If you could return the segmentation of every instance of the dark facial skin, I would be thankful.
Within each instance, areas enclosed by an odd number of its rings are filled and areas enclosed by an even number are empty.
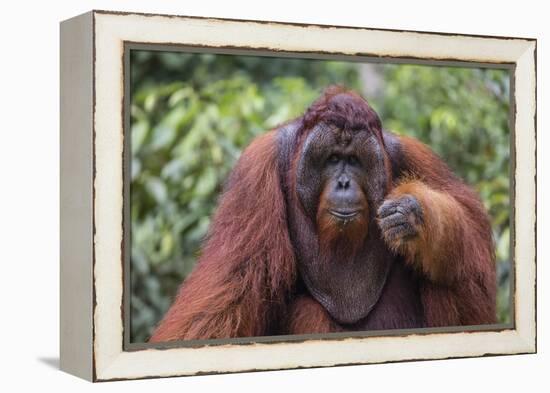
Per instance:
[[[344,225],[364,212],[366,208],[366,202],[364,193],[360,183],[360,177],[357,172],[361,169],[361,163],[353,150],[352,146],[348,143],[345,147],[335,148],[332,153],[326,160],[323,174],[325,184],[323,188],[325,191],[323,194],[325,201],[323,214],[329,214],[335,218],[339,223]]]
[[[332,213],[336,218],[349,219],[364,209],[365,198],[371,205],[379,205],[384,197],[388,181],[385,171],[383,152],[382,147],[374,135],[366,130],[343,131],[331,125],[321,124],[314,129],[305,142],[298,168],[297,187],[298,195],[303,207],[310,216],[316,215],[319,204],[319,197],[323,193]]]

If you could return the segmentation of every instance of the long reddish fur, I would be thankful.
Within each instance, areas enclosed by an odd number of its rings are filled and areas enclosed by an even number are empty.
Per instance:
[[[209,231],[209,236],[196,267],[182,286],[173,304],[151,337],[150,342],[158,342],[187,339],[203,339],[256,336],[262,335],[284,318],[285,304],[295,282],[296,272],[294,256],[287,229],[286,210],[277,169],[275,134],[271,132],[256,139],[244,152],[230,178]]]
[[[426,146],[417,140],[407,137],[399,137],[404,155],[410,169],[410,178],[400,184],[390,193],[389,198],[396,198],[404,194],[410,194],[418,198],[424,213],[424,223],[421,227],[419,236],[414,241],[407,241],[396,247],[407,257],[407,262],[415,266],[425,277],[421,289],[421,294],[427,326],[472,325],[494,323],[496,318],[496,270],[494,248],[490,223],[487,213],[482,203],[474,191],[454,175],[443,161]]]

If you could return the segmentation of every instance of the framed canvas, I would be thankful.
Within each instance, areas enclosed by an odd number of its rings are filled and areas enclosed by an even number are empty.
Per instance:
[[[98,381],[514,354],[536,353],[536,39],[501,37],[96,11],[61,22],[61,369],[83,378]]]

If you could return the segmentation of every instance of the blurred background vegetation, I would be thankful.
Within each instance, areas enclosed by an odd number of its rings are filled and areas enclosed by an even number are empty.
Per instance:
[[[341,84],[360,92],[379,114],[386,129],[418,138],[430,146],[461,176],[479,192],[490,214],[497,253],[499,322],[510,322],[510,260],[509,103],[509,73],[505,70],[407,65],[381,65],[347,62],[282,58],[132,50],[131,58],[131,342],[144,342],[171,303],[179,285],[193,267],[224,181],[244,147],[256,136],[302,113],[328,84]]]

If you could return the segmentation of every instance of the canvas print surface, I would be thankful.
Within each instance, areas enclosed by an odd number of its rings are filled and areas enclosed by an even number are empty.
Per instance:
[[[399,64],[375,64],[369,62],[141,49],[130,50],[129,188],[129,226],[131,251],[129,261],[130,342],[135,343],[362,332],[507,324],[512,321],[510,233],[510,73],[507,69]]]

